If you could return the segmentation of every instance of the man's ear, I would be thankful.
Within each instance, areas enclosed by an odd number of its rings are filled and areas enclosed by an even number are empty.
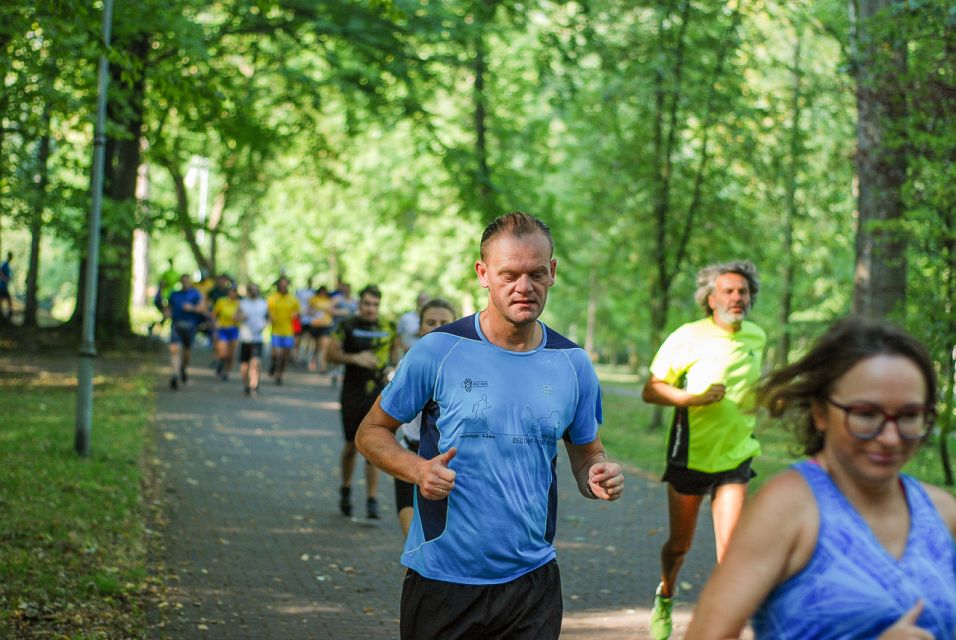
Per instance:
[[[484,288],[489,288],[488,275],[487,265],[483,261],[479,260],[475,262],[475,269],[480,285]]]

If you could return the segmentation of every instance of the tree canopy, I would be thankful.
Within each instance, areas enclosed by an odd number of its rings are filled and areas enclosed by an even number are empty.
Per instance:
[[[854,309],[892,316],[930,344],[947,384],[945,425],[952,419],[956,230],[954,224],[955,13],[945,0],[834,2],[659,0],[541,0],[375,0],[215,0],[150,0],[117,5],[112,46],[101,290],[97,322],[108,332],[130,331],[129,309],[146,301],[142,279],[149,285],[170,257],[179,270],[231,273],[241,281],[271,282],[284,269],[295,283],[376,282],[384,289],[383,308],[394,315],[409,307],[420,290],[454,299],[464,312],[482,305],[472,269],[482,225],[499,213],[523,209],[551,223],[557,241],[558,283],[545,318],[604,361],[642,367],[668,330],[698,314],[691,300],[694,272],[712,261],[747,257],[759,265],[764,285],[754,317],[771,335],[771,361],[784,362],[832,319]],[[100,6],[74,0],[12,1],[0,8],[0,250],[16,255],[15,290],[25,295],[27,322],[34,321],[39,301],[54,300],[65,310],[80,292],[90,167]],[[132,249],[137,236],[148,238],[148,256]]]

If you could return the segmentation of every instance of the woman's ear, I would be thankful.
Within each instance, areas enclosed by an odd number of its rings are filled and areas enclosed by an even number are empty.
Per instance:
[[[810,411],[814,426],[819,432],[825,432],[826,430],[828,412],[828,408],[827,404],[816,399],[811,401]]]

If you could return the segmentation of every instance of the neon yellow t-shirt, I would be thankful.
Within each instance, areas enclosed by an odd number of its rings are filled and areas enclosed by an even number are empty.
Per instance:
[[[217,327],[224,328],[238,327],[239,324],[235,317],[239,307],[239,299],[233,299],[227,296],[217,300],[213,308],[213,314],[216,319]]]
[[[270,294],[267,300],[268,309],[272,327],[272,336],[294,337],[293,318],[299,311],[301,306],[295,296],[291,293],[282,294],[277,291]]]
[[[310,300],[309,307],[313,311],[311,325],[322,328],[331,326],[333,323],[333,317],[332,313],[333,307],[333,302],[330,296],[326,295],[315,295]]]
[[[706,473],[713,473],[733,469],[747,459],[760,454],[760,445],[752,433],[756,420],[755,387],[761,373],[761,364],[767,336],[755,323],[745,321],[738,332],[726,331],[715,324],[710,317],[682,325],[665,340],[651,364],[650,371],[657,378],[695,394],[703,393],[711,384],[721,383],[726,386],[726,395],[720,402],[676,411],[686,411],[686,434],[673,431],[684,427],[678,420],[672,425],[667,454],[670,463]]]

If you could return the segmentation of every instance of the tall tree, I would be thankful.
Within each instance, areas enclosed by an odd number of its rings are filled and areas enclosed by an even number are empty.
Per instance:
[[[788,362],[792,339],[790,326],[790,322],[793,306],[795,271],[794,238],[794,226],[798,215],[797,192],[798,177],[801,160],[802,135],[801,128],[802,98],[802,29],[798,25],[796,32],[791,71],[792,75],[791,118],[789,137],[789,155],[785,174],[786,188],[784,209],[783,230],[781,300],[778,327],[779,333],[775,359],[778,367],[785,366]]]
[[[858,114],[857,140],[858,222],[854,307],[855,312],[873,316],[885,316],[901,311],[906,295],[906,235],[901,223],[903,216],[902,187],[906,178],[907,154],[900,138],[902,131],[898,124],[905,114],[905,98],[898,80],[906,71],[906,43],[895,30],[889,10],[900,3],[895,0],[854,0],[850,3]]]
[[[43,130],[37,145],[36,160],[34,175],[35,190],[32,200],[32,217],[30,223],[30,246],[23,326],[36,327],[38,323],[38,278],[40,263],[40,250],[44,216],[47,203],[47,192],[49,181],[50,133],[51,118],[49,105],[44,107],[42,116]]]

